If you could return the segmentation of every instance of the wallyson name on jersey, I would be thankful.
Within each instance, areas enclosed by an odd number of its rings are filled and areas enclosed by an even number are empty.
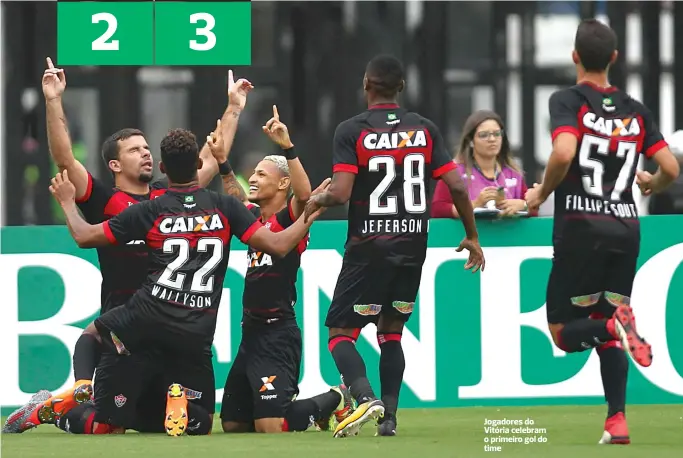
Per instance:
[[[423,224],[423,221],[418,219],[370,219],[364,221],[364,225],[361,230],[361,234],[368,235],[382,234],[421,233],[428,231],[429,227],[429,223]]]
[[[200,309],[212,307],[211,296],[206,296],[167,289],[158,285],[154,285],[152,289],[152,295],[156,298],[187,307]]]
[[[615,203],[602,199],[598,199],[576,195],[566,195],[565,209],[568,211],[582,212],[596,214],[610,215],[622,218],[638,218],[637,210],[635,205],[631,203]]]

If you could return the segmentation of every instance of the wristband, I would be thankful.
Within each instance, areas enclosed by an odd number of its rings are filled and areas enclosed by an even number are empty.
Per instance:
[[[228,160],[227,162],[227,159],[225,162],[218,165],[218,169],[220,174],[222,176],[231,174],[233,170],[230,165]]]
[[[282,149],[283,156],[288,160],[292,160],[296,158],[297,158],[296,152],[294,146],[291,147],[287,149]]]

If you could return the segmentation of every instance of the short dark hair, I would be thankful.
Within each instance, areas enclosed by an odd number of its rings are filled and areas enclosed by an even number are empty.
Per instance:
[[[606,70],[610,63],[614,52],[617,47],[617,37],[614,31],[610,27],[595,19],[587,19],[582,21],[579,25],[576,33],[574,46],[582,65],[586,71],[590,71],[597,72]]]
[[[178,183],[186,183],[195,179],[197,175],[199,154],[199,148],[194,134],[188,130],[182,129],[173,129],[163,138],[160,144],[160,150],[161,160],[164,166],[165,172],[171,182]]]
[[[109,161],[116,161],[119,157],[119,141],[123,140],[127,140],[131,137],[139,136],[144,137],[145,135],[141,130],[128,127],[112,134],[102,143],[102,159],[104,159],[104,163],[109,169]]]
[[[390,55],[378,55],[367,64],[365,73],[368,81],[368,89],[372,90],[377,94],[384,97],[394,97],[403,89],[404,79],[404,67],[400,60]]]

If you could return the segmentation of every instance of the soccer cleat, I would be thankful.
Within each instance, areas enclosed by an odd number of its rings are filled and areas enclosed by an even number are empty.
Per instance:
[[[631,307],[624,305],[620,305],[616,310],[614,314],[614,331],[621,342],[624,350],[629,354],[636,363],[643,367],[647,367],[651,365],[653,356],[651,346],[638,333],[636,328],[635,319]]]
[[[619,412],[606,420],[603,434],[598,444],[621,444],[623,445],[630,444],[630,439],[627,425],[624,413]]]
[[[48,423],[53,424],[60,417],[78,405],[92,400],[93,394],[92,382],[89,380],[79,380],[70,388],[61,393],[52,396],[41,404],[38,408],[37,413],[37,417],[40,423]]]
[[[334,432],[334,438],[353,436],[357,435],[364,424],[372,420],[377,420],[383,417],[385,409],[382,401],[375,399],[359,405],[355,411],[338,424]]]
[[[333,417],[336,421],[336,425],[340,423],[353,413],[355,406],[355,402],[348,389],[343,383],[335,387],[331,387],[330,390],[339,393],[341,397],[340,403],[330,417],[315,421],[316,431],[330,431]]]
[[[52,396],[50,392],[46,390],[41,390],[30,398],[27,404],[16,410],[8,417],[2,429],[2,434],[15,433],[22,433],[37,426],[42,423],[38,417],[38,411],[42,404]]]
[[[168,436],[180,436],[186,433],[189,419],[187,411],[188,407],[188,403],[185,390],[180,384],[175,383],[169,386],[167,397],[165,421],[165,428]]]
[[[377,431],[375,435],[378,436],[395,436],[397,424],[396,417],[394,414],[387,414],[379,421]]]

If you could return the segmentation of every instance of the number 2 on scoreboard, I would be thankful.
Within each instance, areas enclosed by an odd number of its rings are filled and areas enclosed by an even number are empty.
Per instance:
[[[118,24],[117,18],[112,13],[101,12],[92,15],[92,23],[97,24],[101,22],[107,22],[107,29],[103,34],[92,42],[92,51],[119,51],[119,40],[110,40],[116,32]]]

